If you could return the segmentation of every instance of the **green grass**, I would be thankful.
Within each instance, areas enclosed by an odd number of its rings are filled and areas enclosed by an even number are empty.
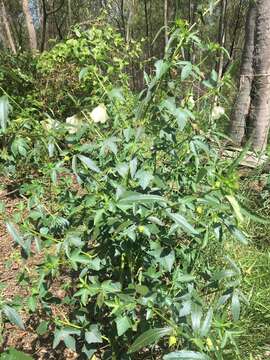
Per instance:
[[[242,319],[240,325],[241,331],[243,332],[239,339],[239,348],[242,360],[263,360],[270,359],[270,245],[270,224],[261,224],[250,222],[247,226],[246,230],[250,238],[250,246],[237,246],[233,243],[229,245],[231,256],[235,258],[240,264],[243,274],[243,290],[249,299],[250,305],[243,308]],[[255,190],[253,186],[260,181],[258,174],[252,180],[248,179],[243,185],[242,194],[248,207],[260,215],[270,220],[270,189],[266,182],[261,189]]]
[[[252,359],[261,360],[269,358],[270,360],[270,303],[269,299],[270,295],[270,250],[258,250],[255,244],[248,247],[248,248],[237,251],[236,256],[241,265],[244,277],[243,288],[249,299],[250,305],[244,309],[242,316],[242,321],[240,325],[243,332],[240,338],[240,342],[239,346],[243,359]]]

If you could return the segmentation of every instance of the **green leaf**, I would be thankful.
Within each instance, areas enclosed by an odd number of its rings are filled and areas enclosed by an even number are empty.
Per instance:
[[[270,219],[265,218],[261,216],[260,215],[255,213],[251,210],[246,208],[243,204],[239,204],[241,208],[241,213],[246,216],[250,219],[258,223],[265,224],[270,224]]]
[[[172,332],[172,328],[170,327],[166,327],[164,328],[157,328],[148,330],[139,336],[135,341],[130,347],[128,353],[129,354],[136,352],[141,349],[156,342],[162,338],[163,337],[168,335]]]
[[[108,281],[104,281],[101,286],[102,290],[106,293],[117,293],[121,291],[121,284],[118,282],[113,282],[110,280],[106,280]]]
[[[116,170],[120,176],[124,178],[125,177],[126,177],[129,171],[129,167],[128,163],[121,163],[116,166]]]
[[[122,316],[124,317],[118,317],[116,320],[116,324],[118,336],[122,336],[126,331],[132,327],[132,325],[130,319],[126,316]]]
[[[168,211],[168,216],[178,225],[186,232],[189,234],[196,235],[200,234],[199,233],[183,216],[177,213],[169,213]]]
[[[243,149],[239,154],[233,161],[230,165],[227,170],[227,174],[229,174],[230,175],[241,163],[243,159],[244,159],[248,152],[250,148],[252,143],[252,139],[249,139],[245,145]]]
[[[55,349],[59,344],[62,340],[64,342],[66,346],[74,351],[76,351],[76,346],[75,339],[70,335],[80,335],[80,330],[78,329],[68,328],[65,328],[61,329],[56,329],[54,335],[53,348]]]
[[[176,108],[175,98],[173,97],[168,97],[167,99],[163,100],[161,104],[161,108],[164,108],[168,110],[171,114],[175,114]]]
[[[36,330],[37,334],[41,336],[45,334],[48,330],[49,322],[47,321],[41,321],[41,322],[37,328]]]
[[[72,169],[76,177],[78,183],[81,184],[82,182],[82,181],[79,176],[77,170],[77,157],[75,154],[72,158]]]
[[[117,145],[118,138],[114,137],[110,137],[104,141],[102,145],[101,151],[104,157],[109,151],[111,152],[115,155],[116,155],[118,150]]]
[[[138,179],[139,183],[143,190],[144,190],[148,187],[150,183],[153,179],[154,177],[152,173],[147,171],[141,170],[139,170],[136,174],[136,179]]]
[[[235,226],[232,225],[228,227],[229,229],[229,230],[234,237],[243,244],[246,245],[248,244],[248,241],[242,231],[235,227]]]
[[[160,80],[163,75],[167,72],[169,68],[169,64],[163,60],[158,60],[158,62],[157,60],[155,64],[156,74],[156,80]]]
[[[88,67],[83,67],[85,68],[82,68],[79,74],[79,81],[81,81],[88,73]]]
[[[201,322],[202,314],[202,310],[201,306],[200,306],[195,303],[192,305],[191,312],[191,318],[192,328],[194,332],[197,332],[199,330]]]
[[[88,265],[91,259],[87,256],[83,254],[81,254],[81,250],[79,248],[78,250],[74,250],[70,255],[69,257],[72,262],[76,263],[85,264],[83,265]]]
[[[150,204],[155,202],[162,203],[166,203],[167,201],[166,199],[158,195],[143,194],[137,193],[133,193],[125,197],[125,193],[124,193],[119,201],[120,204],[124,204],[143,203],[150,203]]]
[[[240,302],[238,294],[236,291],[234,291],[232,296],[231,305],[232,314],[234,321],[238,321],[240,316]]]
[[[11,149],[11,150],[14,156],[21,155],[22,157],[26,157],[28,152],[28,145],[26,141],[23,138],[19,137],[18,138],[14,138],[16,139],[12,142]]]
[[[13,308],[7,305],[4,305],[2,309],[7,319],[12,323],[20,328],[24,330],[25,329],[24,324],[20,316],[17,311]]]
[[[108,94],[111,99],[116,99],[120,101],[124,101],[125,99],[123,95],[122,90],[121,88],[113,88]]]
[[[78,155],[78,157],[82,162],[83,163],[90,169],[97,173],[100,173],[101,170],[99,168],[92,159],[89,158],[83,155]]]
[[[28,255],[29,252],[29,248],[27,247],[25,242],[23,238],[20,234],[15,227],[13,223],[9,222],[6,223],[7,229],[8,231],[11,236],[15,242],[19,245],[25,250]]]
[[[213,315],[213,310],[211,307],[208,311],[205,319],[200,330],[200,333],[202,337],[204,337],[209,333],[211,326]]]
[[[134,178],[137,170],[138,162],[136,157],[132,159],[129,164],[130,171],[130,175],[132,179]]]
[[[177,108],[174,113],[175,116],[177,121],[178,126],[181,131],[183,130],[186,124],[187,120],[189,117],[189,115],[185,109]]]
[[[7,96],[3,96],[1,97],[0,98],[0,127],[1,127],[3,131],[5,131],[7,126],[9,115],[9,114],[11,107],[9,103],[8,97]]]
[[[229,277],[237,276],[238,274],[235,270],[231,269],[225,269],[223,270],[222,270],[218,272],[213,276],[213,280],[218,280],[216,281],[222,280],[226,278],[231,278]]]
[[[192,65],[190,62],[188,63],[182,68],[181,75],[181,81],[183,81],[188,78],[189,74],[190,75],[192,71]]]
[[[68,348],[74,351],[75,353],[76,349],[76,343],[74,338],[70,335],[66,335],[63,340],[63,341],[67,348]]]
[[[97,351],[97,349],[92,349],[87,347],[86,344],[85,344],[82,349],[82,352],[86,355],[88,360],[94,359],[93,356]]]
[[[143,285],[136,285],[135,290],[136,288],[136,292],[143,296],[146,296],[149,292],[149,288],[147,286]]]
[[[235,197],[231,195],[227,195],[225,196],[230,203],[232,207],[239,222],[243,222],[244,221],[243,216],[241,212],[241,211],[240,207]]]
[[[212,81],[217,82],[218,80],[218,74],[215,69],[212,69],[210,78],[211,78]]]
[[[166,271],[171,272],[172,269],[175,261],[175,253],[176,252],[172,251],[170,253],[164,256],[162,256],[162,252],[158,262],[164,267]]]
[[[8,351],[0,355],[0,360],[32,360],[34,359],[30,356],[20,351],[15,350],[17,349],[10,348]]]
[[[210,360],[210,358],[206,355],[202,353],[191,351],[186,350],[183,350],[174,352],[168,354],[163,357],[163,360],[180,360],[178,359],[187,360]]]
[[[177,276],[177,281],[185,283],[186,282],[191,282],[195,280],[196,279],[195,276],[194,276],[190,274],[179,274],[181,275]]]
[[[85,333],[85,339],[88,344],[97,343],[101,343],[103,342],[101,333],[100,332],[97,325],[91,325],[90,330]]]

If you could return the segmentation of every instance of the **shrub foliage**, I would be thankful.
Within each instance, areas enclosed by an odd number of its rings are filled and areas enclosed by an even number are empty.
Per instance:
[[[15,242],[19,244],[26,258],[40,251],[44,256],[33,277],[23,276],[28,280],[31,293],[25,304],[30,313],[41,313],[37,332],[41,335],[54,331],[53,348],[64,345],[88,359],[94,356],[104,359],[145,359],[149,358],[178,359],[224,359],[237,353],[234,322],[240,317],[240,305],[247,301],[240,288],[241,270],[225,253],[224,242],[230,236],[245,244],[247,239],[241,230],[243,218],[235,193],[238,185],[233,166],[220,158],[221,136],[208,124],[211,112],[211,97],[218,87],[214,70],[207,81],[200,66],[181,60],[182,47],[198,47],[207,58],[213,51],[179,23],[172,33],[164,59],[156,60],[154,74],[145,74],[146,88],[138,97],[129,90],[127,75],[123,72],[129,55],[120,37],[108,26],[104,31],[97,27],[85,32],[75,30],[75,36],[36,59],[40,86],[35,94],[31,92],[33,108],[23,108],[11,95],[1,97],[1,162],[6,174],[20,181],[20,194],[27,200],[21,210],[27,217],[16,225],[13,220],[7,218],[7,228]],[[14,308],[4,302],[0,304],[3,316],[20,326],[24,326]],[[108,115],[105,122],[94,121],[92,109],[101,105]],[[194,88],[204,85],[204,95],[195,97]],[[65,121],[66,115],[73,119],[68,125]]]

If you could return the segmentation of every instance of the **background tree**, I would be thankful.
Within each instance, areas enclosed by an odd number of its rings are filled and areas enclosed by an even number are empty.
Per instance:
[[[231,121],[230,135],[234,142],[240,145],[243,141],[245,133],[251,140],[254,149],[261,151],[265,150],[267,143],[270,119],[270,109],[269,105],[270,99],[270,84],[269,80],[270,72],[270,13],[269,2],[266,0],[258,0],[256,3],[251,0],[246,24],[245,43],[242,60],[240,79],[240,87],[236,100]]]
[[[249,10],[247,16],[245,31],[245,40],[241,63],[240,76],[238,95],[237,95],[231,117],[230,131],[230,135],[234,143],[238,145],[242,144],[245,134],[247,117],[249,113],[251,96],[251,90],[253,78],[253,61],[254,45],[255,27],[257,10],[254,2],[250,1]]]
[[[270,12],[269,1],[265,0],[257,0],[257,7],[256,30],[255,41],[254,64],[254,77],[251,95],[251,102],[249,122],[249,131],[251,136],[254,149],[259,150],[263,150],[266,148],[268,136],[270,119]]]
[[[0,7],[1,5],[1,15],[2,21],[4,25],[5,33],[7,39],[6,43],[13,53],[16,54],[17,51],[16,50],[15,42],[13,38],[13,36],[10,25],[8,16],[5,5],[4,0],[1,0]]]
[[[28,0],[22,0],[22,6],[25,17],[27,27],[29,38],[30,49],[35,52],[37,49],[37,40],[36,31],[34,26],[33,17],[31,13],[31,11]]]

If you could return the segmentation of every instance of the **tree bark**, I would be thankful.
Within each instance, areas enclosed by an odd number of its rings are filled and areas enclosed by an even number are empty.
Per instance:
[[[12,34],[6,11],[5,5],[3,0],[1,0],[1,4],[0,2],[1,7],[2,17],[5,30],[7,38],[7,42],[9,47],[14,54],[16,54],[17,53],[15,43]]]
[[[251,98],[251,103],[249,120],[249,124],[251,128],[251,136],[253,148],[258,151],[264,151],[267,144],[270,120],[270,13],[269,0],[257,0],[257,7],[256,29],[255,40],[254,67],[254,77]]]
[[[47,18],[47,12],[46,7],[45,0],[42,0],[42,26],[41,37],[40,50],[42,53],[45,49],[46,36]]]
[[[73,26],[72,25],[72,11],[71,0],[68,0],[68,15],[69,27]]]
[[[168,43],[168,0],[164,0],[164,31],[165,37],[164,35],[165,47],[166,47]]]
[[[229,133],[232,140],[236,145],[241,145],[243,141],[245,133],[246,127],[246,122],[249,111],[250,105],[250,96],[253,78],[253,57],[254,49],[255,31],[256,17],[257,11],[255,3],[251,0],[250,4],[246,22],[245,33],[245,42],[242,57],[240,73],[239,89],[234,106],[231,117],[230,129]]]
[[[129,5],[129,14],[127,22],[126,31],[126,42],[129,43],[132,38],[132,29],[135,7],[135,0],[130,0]]]
[[[151,43],[149,29],[149,24],[148,7],[147,0],[144,0],[144,6],[145,24],[145,33],[147,49],[146,52],[146,56],[148,60],[151,58]],[[148,71],[150,71],[149,65],[148,67]]]
[[[30,48],[32,52],[36,52],[37,48],[37,39],[36,32],[33,21],[33,18],[30,11],[29,2],[28,0],[22,0],[22,6],[26,21],[27,28],[28,32]]]
[[[121,14],[121,18],[122,26],[120,26],[122,33],[124,39],[126,39],[126,26],[125,22],[124,7],[124,0],[121,0],[121,4],[120,8]]]
[[[221,10],[219,28],[218,41],[220,46],[223,47],[225,46],[226,34],[226,28],[225,23],[227,4],[227,0],[222,0],[221,5]],[[220,81],[222,77],[222,73],[224,61],[224,51],[222,50],[221,49],[220,53],[218,65],[217,69],[218,77],[218,81]]]
[[[235,45],[239,37],[238,32],[239,34],[239,29],[241,32],[240,22],[241,16],[243,9],[242,10],[243,4],[243,0],[240,0],[237,13],[234,30],[232,36],[231,44],[229,52],[230,57],[231,58],[227,59],[226,63],[223,67],[222,75],[223,74],[224,74],[228,68],[232,61],[233,63],[234,59],[235,61],[234,56]]]

